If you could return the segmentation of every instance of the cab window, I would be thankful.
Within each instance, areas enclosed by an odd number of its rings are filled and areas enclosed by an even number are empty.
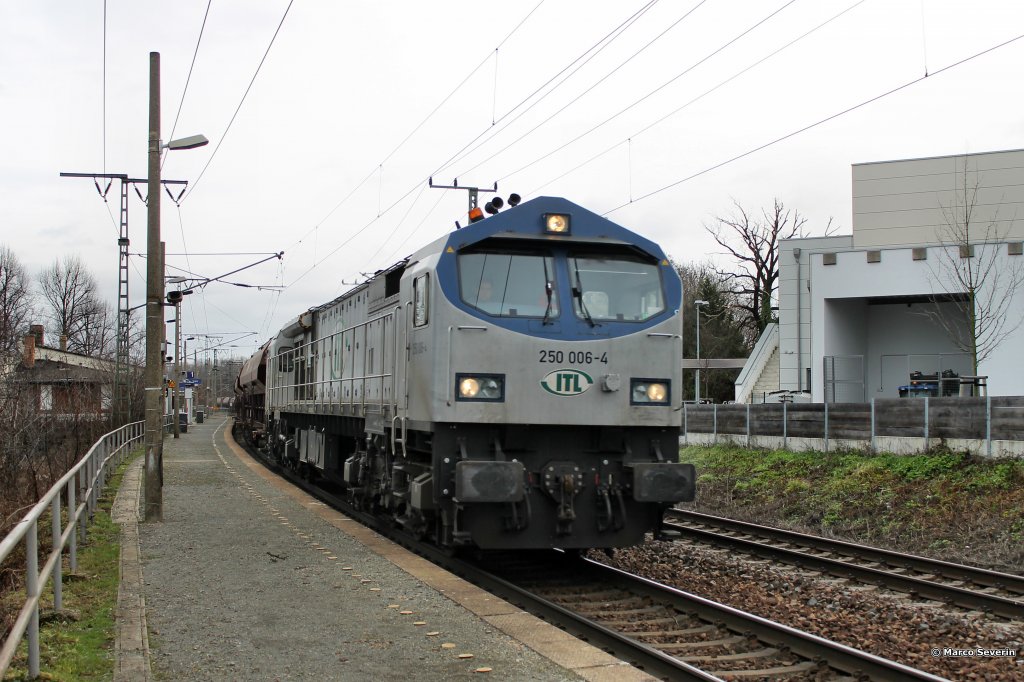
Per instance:
[[[559,311],[553,258],[547,255],[532,253],[475,252],[460,254],[458,258],[460,293],[463,302],[489,315],[505,317],[556,317]]]
[[[572,286],[573,308],[576,316],[589,321],[645,321],[665,310],[665,305],[660,270],[657,264],[629,254],[602,255],[574,254],[569,256],[568,263]]]
[[[429,304],[428,298],[429,288],[429,272],[417,277],[413,280],[413,317],[414,327],[421,327],[427,324],[428,320]]]

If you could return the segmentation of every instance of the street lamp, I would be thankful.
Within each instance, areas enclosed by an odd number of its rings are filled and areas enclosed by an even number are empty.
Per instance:
[[[144,520],[149,521],[162,521],[162,490],[161,485],[163,432],[161,398],[163,391],[163,356],[160,345],[164,337],[163,326],[164,283],[160,227],[160,157],[162,149],[189,149],[204,145],[209,141],[200,135],[174,140],[162,145],[160,138],[160,55],[156,52],[150,52],[149,136],[148,140],[147,263],[146,369],[145,376],[146,438],[144,504]]]
[[[695,372],[695,404],[700,404],[700,310],[702,306],[708,305],[708,301],[704,300],[695,300],[694,303],[696,311],[696,354],[697,366]]]

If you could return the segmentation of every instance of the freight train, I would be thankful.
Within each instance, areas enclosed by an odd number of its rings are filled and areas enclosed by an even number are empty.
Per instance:
[[[514,194],[503,212],[488,203],[490,218],[475,208],[469,224],[437,240],[329,302],[299,314],[244,363],[236,380],[236,425],[243,438],[285,467],[339,486],[357,507],[386,517],[415,536],[445,547],[482,549],[611,548],[640,544],[647,532],[659,533],[664,508],[695,497],[694,466],[679,462],[682,285],[674,268],[658,245],[564,198],[541,197],[519,204]]]

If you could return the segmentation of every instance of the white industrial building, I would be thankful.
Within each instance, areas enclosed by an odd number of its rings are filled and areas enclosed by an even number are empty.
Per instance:
[[[978,365],[977,375],[986,376],[990,395],[1024,395],[1024,325],[1018,325],[1024,310],[1024,254],[1024,150],[1007,151],[859,164],[852,166],[852,235],[784,240],[780,247],[779,323],[766,329],[736,383],[736,402],[771,401],[775,391],[799,392],[814,402],[855,402],[898,397],[913,371],[928,375],[974,375],[971,359],[953,340],[951,331],[969,329],[965,290],[950,274],[955,266],[986,272],[979,285],[977,308],[994,312],[1009,332]],[[965,208],[969,213],[969,241],[962,242]]]

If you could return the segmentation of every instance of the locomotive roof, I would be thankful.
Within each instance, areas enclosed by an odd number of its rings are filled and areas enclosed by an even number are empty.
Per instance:
[[[640,250],[661,260],[667,257],[657,244],[624,227],[565,198],[541,196],[537,197],[451,232],[425,245],[406,258],[376,272],[367,280],[349,289],[332,300],[309,308],[308,313],[324,310],[366,288],[370,281],[420,258],[443,251],[447,246],[459,251],[488,238],[517,239],[542,239],[560,243],[579,243],[621,245]],[[543,216],[550,213],[569,214],[571,222],[571,235],[547,235],[543,233]],[[299,321],[300,315],[292,322]]]
[[[449,246],[458,251],[489,238],[527,238],[548,240],[554,242],[577,242],[628,245],[661,259],[666,257],[661,248],[655,243],[626,228],[566,199],[558,197],[537,197],[445,235],[422,248],[413,255],[412,259],[440,251]],[[543,215],[552,213],[569,214],[571,222],[571,235],[546,235],[543,231]]]

